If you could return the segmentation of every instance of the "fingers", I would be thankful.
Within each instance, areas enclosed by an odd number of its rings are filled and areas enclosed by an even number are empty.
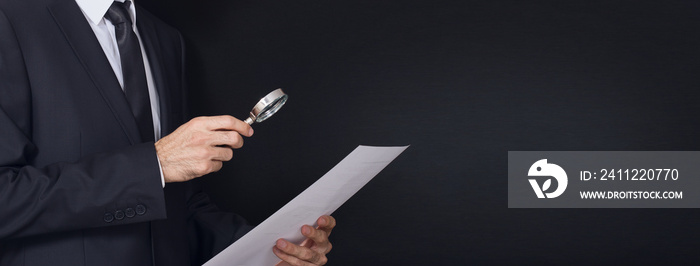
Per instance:
[[[310,249],[306,247],[302,247],[294,244],[282,239],[279,239],[276,244],[273,248],[273,253],[285,262],[290,265],[298,266],[321,265],[325,265],[328,260],[324,253],[317,252]],[[283,262],[281,265],[285,265]]]
[[[238,133],[234,131],[213,131],[210,137],[210,146],[226,146],[234,149],[238,149],[242,147],[244,143],[243,137]]]
[[[193,119],[195,123],[201,123],[204,128],[211,131],[235,131],[247,137],[252,136],[254,132],[251,126],[246,123],[231,116],[227,115],[221,115],[223,116],[201,117]]]
[[[322,215],[318,220],[317,219],[318,229],[325,231],[327,234],[327,236],[330,236],[331,232],[336,225],[336,221],[332,216],[326,215]]]
[[[232,148],[237,149],[242,147],[244,142],[242,136],[250,136],[254,133],[249,125],[231,116],[215,116],[213,117],[198,117],[191,120],[155,143],[156,152],[166,183],[185,181],[218,171],[222,168],[222,162],[231,160],[233,156]]]
[[[209,169],[211,170],[206,173],[217,172],[222,169],[223,165],[223,162],[219,161],[212,161],[210,164],[211,168]]]
[[[284,261],[277,265],[322,265],[326,264],[328,260],[325,254],[329,253],[333,246],[328,239],[330,233],[337,223],[334,218],[325,214],[317,219],[318,229],[308,225],[302,225],[301,232],[307,239],[300,245],[296,245],[280,238],[276,243],[275,247],[273,247],[273,252]]]
[[[227,147],[215,147],[211,148],[211,160],[216,161],[230,161],[233,157],[233,150]]]
[[[201,123],[204,128],[212,133],[209,145],[215,146],[227,146],[236,149],[243,147],[244,141],[241,135],[249,137],[252,136],[253,132],[252,128],[248,124],[237,119],[231,116],[215,116],[213,117],[204,117],[194,118],[202,121],[194,121],[197,123]]]
[[[315,251],[319,252],[323,254],[327,254],[331,250],[332,246],[328,239],[328,234],[325,230],[315,229],[312,227],[307,225],[303,225],[301,231],[303,235],[308,238],[302,245],[302,246],[310,248]]]

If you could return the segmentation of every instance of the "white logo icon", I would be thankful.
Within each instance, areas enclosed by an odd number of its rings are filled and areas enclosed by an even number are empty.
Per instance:
[[[548,193],[543,192],[550,188],[551,183],[551,179],[547,179],[542,185],[542,187],[540,187],[535,179],[528,179],[530,183],[538,198],[555,198],[561,195],[565,190],[567,186],[568,182],[567,175],[563,168],[555,164],[548,164],[547,159],[543,159],[534,163],[530,168],[528,172],[528,176],[547,176],[554,177],[557,181],[558,185],[556,190]]]

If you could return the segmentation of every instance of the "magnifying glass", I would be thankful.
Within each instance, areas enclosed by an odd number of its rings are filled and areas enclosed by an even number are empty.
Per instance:
[[[288,96],[280,89],[276,89],[268,94],[264,97],[256,104],[250,112],[250,117],[243,121],[251,125],[256,122],[258,123],[262,122],[267,119],[273,115],[287,102]]]

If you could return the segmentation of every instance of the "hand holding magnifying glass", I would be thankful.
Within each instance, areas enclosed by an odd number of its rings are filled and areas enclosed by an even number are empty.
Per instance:
[[[195,118],[184,124],[168,135],[155,142],[155,150],[160,163],[164,182],[181,182],[193,179],[221,169],[224,161],[230,161],[233,155],[232,149],[242,148],[243,141],[240,135],[250,137],[253,133],[249,126],[244,126],[232,116],[223,115],[221,116],[201,117]],[[281,89],[276,89],[260,100],[250,112],[250,117],[244,121],[250,125],[256,122],[262,122],[274,114],[285,104],[288,97]]]
[[[250,113],[249,117],[243,121],[251,125],[256,122],[259,123],[267,119],[273,115],[287,102],[288,96],[280,89],[276,89],[268,94],[259,101],[253,108]]]

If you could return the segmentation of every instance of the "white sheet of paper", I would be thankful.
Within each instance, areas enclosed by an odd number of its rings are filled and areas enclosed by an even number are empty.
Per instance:
[[[284,238],[298,245],[305,239],[300,231],[302,225],[306,224],[314,226],[319,216],[331,214],[365,185],[408,147],[385,147],[359,146],[338,164],[308,188],[240,239],[232,244],[202,266],[272,266],[281,260],[271,251],[278,238]]]

